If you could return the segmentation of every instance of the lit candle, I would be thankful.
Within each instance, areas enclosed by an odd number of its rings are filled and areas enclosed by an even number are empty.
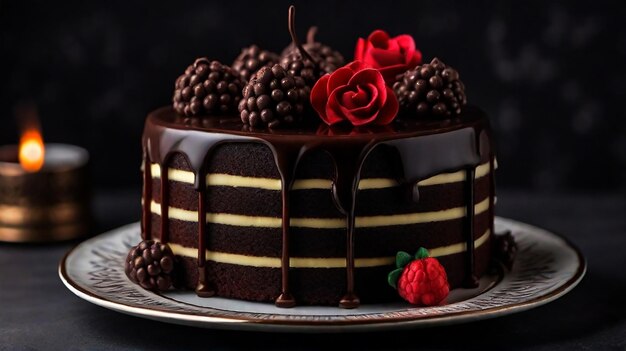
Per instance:
[[[64,240],[88,235],[90,228],[90,217],[88,174],[87,169],[89,156],[86,150],[77,146],[64,144],[44,144],[41,134],[37,129],[28,129],[22,135],[19,145],[9,145],[0,147],[0,240],[14,242],[38,242]]]

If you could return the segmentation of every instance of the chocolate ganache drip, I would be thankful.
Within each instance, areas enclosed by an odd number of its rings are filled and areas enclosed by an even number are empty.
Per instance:
[[[198,253],[197,257],[198,261],[198,282],[196,286],[196,292],[199,297],[209,297],[215,294],[214,290],[209,286],[209,282],[207,281],[206,264],[206,243],[207,239],[206,228],[206,199],[207,193],[205,172],[201,171],[196,173],[196,177],[198,194]]]
[[[151,223],[152,216],[151,215],[150,202],[152,198],[152,185],[151,162],[147,152],[144,149],[143,158],[143,192],[142,196],[143,200],[141,225],[142,231],[141,235],[143,240],[147,240],[151,239],[152,228]]]
[[[490,131],[483,113],[475,107],[465,107],[462,120],[427,122],[413,121],[397,122],[390,128],[381,131],[348,133],[334,131],[327,136],[311,130],[243,131],[238,117],[207,120],[202,126],[193,126],[183,123],[170,107],[157,110],[147,118],[144,134],[145,162],[144,173],[149,180],[150,162],[158,162],[161,170],[161,241],[167,242],[168,221],[167,210],[168,182],[167,178],[168,160],[173,153],[183,154],[195,175],[195,188],[198,193],[198,266],[199,278],[196,289],[199,296],[210,296],[214,293],[206,279],[206,204],[207,191],[205,165],[211,157],[212,152],[217,145],[228,143],[254,143],[266,145],[272,152],[281,180],[282,217],[281,290],[276,302],[278,307],[290,307],[296,304],[289,285],[290,248],[290,193],[298,165],[303,156],[313,151],[326,151],[334,162],[336,171],[332,187],[332,191],[336,206],[346,218],[346,289],[339,305],[344,308],[357,308],[360,302],[355,287],[355,207],[362,166],[369,153],[376,147],[388,147],[396,150],[400,157],[403,173],[401,181],[411,192],[414,201],[419,201],[418,182],[434,175],[462,170],[466,172],[465,189],[466,219],[464,224],[467,248],[466,259],[467,264],[466,287],[475,284],[473,248],[474,242],[473,216],[474,212],[474,171],[480,161],[483,150],[490,150],[488,135]],[[151,188],[144,186],[144,208],[150,208]],[[150,234],[149,219],[144,219],[144,231],[147,238]],[[490,204],[493,200],[493,191],[490,192]]]

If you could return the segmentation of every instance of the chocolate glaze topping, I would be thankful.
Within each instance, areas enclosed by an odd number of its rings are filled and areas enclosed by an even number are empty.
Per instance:
[[[358,308],[359,299],[354,287],[354,244],[355,204],[362,165],[370,152],[377,147],[389,147],[398,151],[402,165],[403,175],[401,181],[412,195],[413,201],[419,201],[417,182],[437,174],[462,170],[466,171],[466,194],[467,214],[464,233],[468,249],[467,254],[466,286],[475,287],[473,218],[474,208],[474,171],[479,162],[482,151],[487,149],[491,156],[491,145],[482,145],[489,142],[489,125],[484,113],[475,107],[467,106],[459,119],[431,121],[397,120],[388,126],[365,129],[351,129],[310,126],[299,129],[253,131],[245,130],[237,116],[189,119],[179,116],[169,107],[159,109],[149,115],[146,122],[143,139],[145,153],[144,182],[144,237],[150,237],[149,217],[151,196],[149,168],[153,161],[161,166],[161,188],[163,192],[161,206],[161,242],[167,242],[168,220],[168,190],[167,181],[168,158],[174,153],[182,153],[195,174],[195,187],[198,192],[199,212],[198,223],[198,259],[199,279],[196,291],[201,296],[213,295],[205,276],[206,222],[205,200],[208,191],[205,184],[206,176],[203,166],[210,157],[213,149],[219,144],[246,142],[266,145],[272,152],[282,183],[282,245],[281,266],[282,278],[281,293],[275,302],[278,307],[290,307],[296,305],[289,288],[289,248],[290,230],[289,195],[297,167],[303,156],[314,150],[322,150],[328,153],[334,162],[336,171],[332,190],[336,206],[346,217],[347,230],[346,235],[347,248],[346,257],[346,292],[339,305],[345,308]],[[493,190],[489,199],[491,204],[493,200]]]

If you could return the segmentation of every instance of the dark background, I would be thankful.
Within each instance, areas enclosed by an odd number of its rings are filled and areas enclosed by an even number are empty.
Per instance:
[[[459,70],[471,103],[478,105],[490,114],[498,141],[499,186],[545,192],[568,192],[574,190],[599,190],[624,192],[626,188],[626,70],[626,9],[617,2],[522,2],[374,1],[316,2],[294,1],[253,2],[231,1],[149,1],[64,2],[1,1],[0,6],[0,87],[0,144],[15,143],[19,137],[13,110],[19,101],[32,101],[38,105],[45,140],[83,145],[91,152],[95,185],[100,189],[136,187],[140,184],[140,138],[145,115],[153,109],[170,103],[175,78],[198,56],[207,56],[229,64],[243,47],[256,42],[264,48],[280,52],[290,41],[287,29],[287,7],[291,2],[297,5],[297,28],[303,38],[309,25],[319,25],[318,39],[336,48],[350,60],[358,36],[365,37],[376,28],[386,29],[392,36],[405,33],[413,35],[426,60],[436,56]]]
[[[437,56],[460,71],[470,101],[489,112],[499,142],[498,215],[513,218],[564,234],[583,251],[590,267],[581,285],[559,300],[536,309],[492,320],[439,328],[367,334],[309,335],[283,335],[213,331],[148,321],[116,313],[78,299],[63,287],[55,272],[61,256],[78,241],[52,245],[0,245],[0,349],[216,349],[320,349],[347,342],[356,349],[453,349],[624,350],[626,343],[625,257],[626,169],[626,4],[600,1],[576,2],[532,1],[519,2],[443,1],[351,1],[294,1],[298,8],[297,24],[301,37],[312,24],[320,25],[318,37],[350,58],[356,39],[380,27],[393,35],[410,32],[427,60]],[[17,142],[18,136],[13,110],[19,101],[30,100],[38,104],[46,140],[84,145],[91,153],[96,192],[94,200],[95,234],[139,220],[140,138],[145,115],[156,107],[169,104],[175,78],[199,55],[231,62],[242,47],[254,43],[279,52],[289,41],[286,26],[287,1],[249,3],[240,1],[100,1],[0,1],[0,145]]]

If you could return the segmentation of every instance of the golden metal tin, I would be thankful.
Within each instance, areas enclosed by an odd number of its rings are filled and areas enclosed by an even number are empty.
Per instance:
[[[91,216],[90,207],[90,195],[88,169],[89,156],[86,150],[76,146],[63,144],[45,144],[46,154],[43,167],[38,172],[26,172],[18,162],[18,145],[0,147],[0,241],[15,242],[45,242],[66,240],[88,235],[90,231]]]

